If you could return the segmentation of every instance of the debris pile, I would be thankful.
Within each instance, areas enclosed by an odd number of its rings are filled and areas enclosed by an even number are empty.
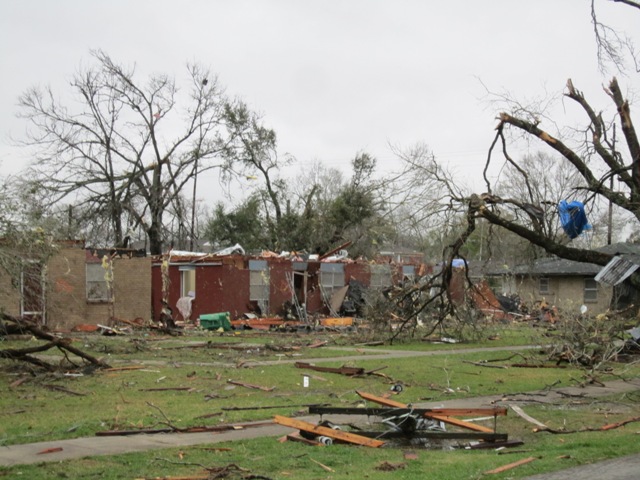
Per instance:
[[[299,441],[312,445],[330,445],[334,443],[348,443],[376,448],[386,446],[401,446],[412,445],[427,448],[461,448],[472,449],[505,447],[521,445],[521,441],[509,441],[507,433],[496,432],[497,417],[506,415],[508,409],[500,407],[480,408],[439,408],[435,409],[417,408],[386,398],[377,396],[364,392],[355,392],[363,399],[383,406],[375,408],[356,407],[352,408],[313,406],[309,407],[309,414],[326,415],[361,415],[380,419],[376,424],[376,430],[367,431],[349,422],[348,426],[353,430],[347,431],[337,423],[323,419],[316,425],[301,420],[275,415],[274,422],[296,429],[300,432],[285,436],[283,440]],[[458,418],[481,415],[483,419],[493,419],[493,427],[487,427],[473,421]],[[453,427],[453,431],[448,431],[447,427]]]

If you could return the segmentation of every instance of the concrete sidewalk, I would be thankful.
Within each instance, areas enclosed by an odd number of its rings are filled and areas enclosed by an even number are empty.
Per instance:
[[[263,425],[262,422],[252,422],[238,425],[244,428],[220,432],[145,434],[125,436],[89,437],[0,447],[0,465],[7,466],[48,462],[56,462],[90,456],[111,455],[157,449],[217,443],[271,436],[275,437],[290,433],[293,429],[274,424]],[[567,387],[545,392],[535,392],[517,395],[506,398],[502,395],[488,396],[420,404],[415,406],[422,408],[434,408],[441,407],[458,408],[518,404],[533,400],[537,403],[553,403],[569,395],[575,396],[598,397],[640,390],[640,378],[632,382],[617,381],[609,382],[605,386]],[[583,467],[580,474],[581,480],[622,479],[640,479],[640,454],[620,459],[603,462],[603,470],[592,465]],[[564,471],[553,474],[531,477],[534,480],[560,480],[574,478],[575,472],[564,477]],[[355,422],[362,419],[355,416],[344,416],[339,423]],[[626,475],[628,469],[633,470],[635,476],[613,476],[616,470],[622,475]],[[299,418],[313,423],[317,422],[317,415]],[[48,449],[63,449],[49,453],[40,453]]]

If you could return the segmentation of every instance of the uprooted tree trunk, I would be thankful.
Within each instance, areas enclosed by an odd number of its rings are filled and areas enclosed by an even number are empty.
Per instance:
[[[47,342],[40,345],[31,347],[14,349],[8,349],[0,350],[0,358],[4,358],[14,360],[26,362],[37,366],[49,371],[54,371],[60,368],[58,364],[50,363],[37,357],[32,354],[44,352],[55,347],[62,352],[67,360],[73,364],[68,354],[72,354],[82,359],[85,363],[97,368],[110,368],[110,366],[101,360],[94,357],[71,345],[72,340],[69,338],[58,337],[41,329],[36,323],[25,318],[11,316],[6,314],[0,314],[0,336],[10,333],[25,333],[33,335],[35,338]]]

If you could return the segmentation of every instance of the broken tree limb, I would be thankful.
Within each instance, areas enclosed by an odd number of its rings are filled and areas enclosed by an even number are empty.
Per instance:
[[[139,389],[139,391],[157,392],[162,391],[195,391],[196,389],[192,387],[158,387],[156,388],[149,388]]]
[[[270,392],[276,389],[274,388],[276,387],[265,387],[257,385],[241,382],[232,380],[228,380],[227,383],[230,384],[245,387],[245,388],[256,389],[263,391]]]
[[[222,432],[234,430],[242,430],[247,428],[260,427],[269,425],[273,425],[273,421],[264,421],[266,422],[261,422],[238,425],[197,426],[181,428],[171,426],[166,428],[119,430],[100,431],[95,433],[95,436],[126,436],[142,434],[173,433],[191,433],[214,432]]]
[[[351,367],[343,366],[338,368],[330,367],[322,367],[303,362],[297,362],[293,365],[297,368],[314,370],[315,371],[331,373],[336,373],[348,376],[361,375],[366,373],[364,368],[356,367]]]
[[[627,420],[611,424],[608,424],[601,427],[586,427],[576,430],[561,430],[553,429],[548,427],[542,428],[537,428],[532,431],[537,432],[545,432],[553,434],[569,434],[587,432],[591,432],[606,431],[622,427],[630,423],[638,422],[640,421],[640,417],[634,417]]]
[[[72,340],[68,338],[61,338],[44,331],[35,322],[21,317],[17,317],[5,314],[0,314],[0,318],[5,322],[10,322],[23,331],[29,332],[38,339],[47,341],[47,349],[53,348],[57,348],[64,354],[71,353],[79,357],[98,368],[109,368],[109,365],[94,357],[71,345]],[[9,358],[15,360],[25,361],[34,364],[50,371],[58,368],[58,366],[31,356],[30,354],[46,350],[40,347],[29,347],[25,349],[18,349],[0,350],[0,358]]]
[[[273,409],[282,408],[305,407],[314,408],[329,405],[327,404],[299,404],[297,405],[280,405],[266,406],[244,407],[222,407],[221,410],[226,411],[239,411],[252,410]]]
[[[43,384],[42,386],[47,389],[52,390],[58,391],[69,394],[69,395],[78,396],[87,396],[87,394],[86,393],[76,392],[61,386],[49,384]]]
[[[511,367],[520,368],[558,368],[563,369],[568,367],[565,365],[557,365],[555,364],[551,365],[537,364],[519,363],[514,363],[516,364],[511,364]]]
[[[463,363],[471,364],[475,366],[491,368],[507,369],[509,367],[502,365],[493,365],[483,362],[477,362],[465,360],[463,360]]]

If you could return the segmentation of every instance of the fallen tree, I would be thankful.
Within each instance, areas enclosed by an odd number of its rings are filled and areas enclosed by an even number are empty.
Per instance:
[[[29,334],[39,340],[46,342],[36,346],[21,348],[13,348],[0,350],[0,358],[26,362],[48,371],[55,371],[61,368],[59,363],[52,363],[32,355],[54,349],[58,349],[64,356],[68,363],[78,368],[88,365],[98,368],[110,368],[110,366],[101,360],[94,357],[73,346],[71,338],[61,337],[45,331],[35,322],[23,317],[17,317],[5,314],[0,314],[0,336],[15,333]],[[76,364],[68,354],[78,357],[83,361],[83,365]]]

